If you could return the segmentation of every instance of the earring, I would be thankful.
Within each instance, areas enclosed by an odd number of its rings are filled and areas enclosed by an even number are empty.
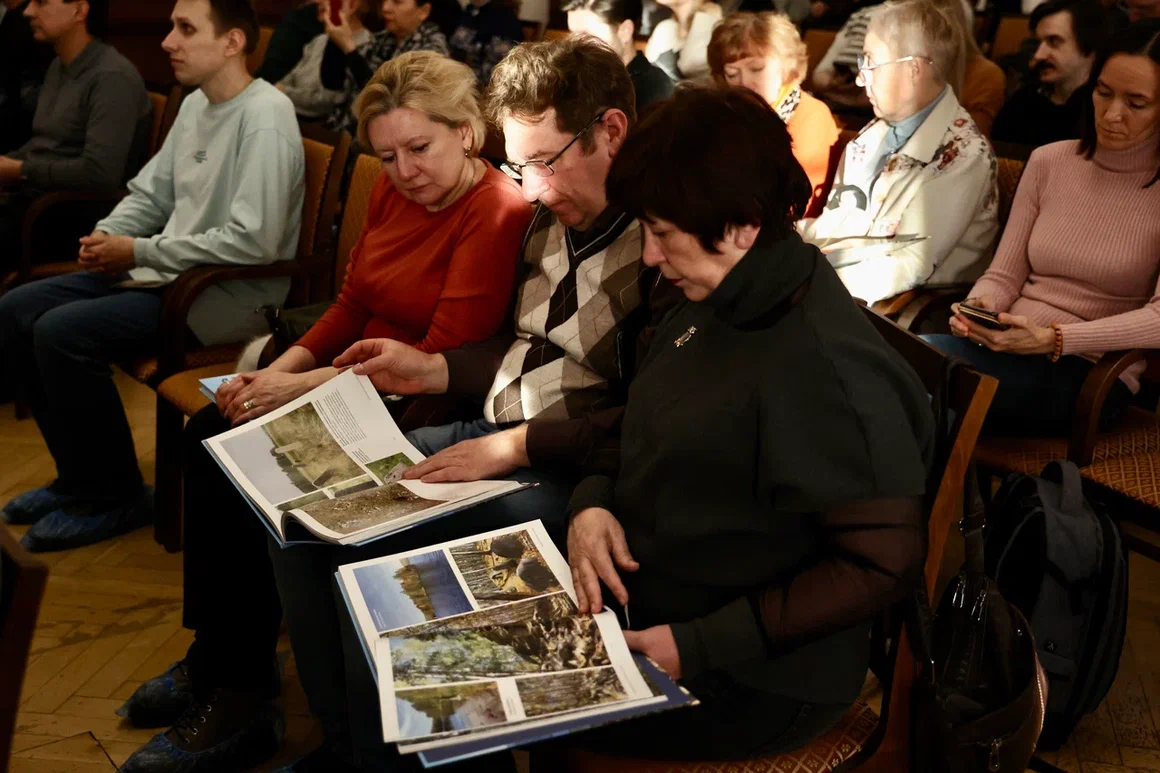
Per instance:
[[[470,157],[470,148],[464,148],[464,156],[466,157]]]

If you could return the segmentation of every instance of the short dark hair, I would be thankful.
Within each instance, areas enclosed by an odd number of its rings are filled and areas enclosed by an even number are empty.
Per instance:
[[[623,62],[608,46],[587,35],[546,42],[520,44],[510,51],[494,69],[487,91],[485,117],[497,128],[507,116],[533,118],[555,108],[557,129],[566,133],[578,133],[591,123],[598,113],[616,108],[624,112],[631,125],[636,119],[634,87]],[[585,133],[580,144],[589,153],[592,147],[591,133]]]
[[[1104,67],[1111,57],[1121,54],[1147,57],[1160,66],[1160,19],[1145,19],[1126,26],[1116,32],[1098,54],[1092,68],[1087,90],[1088,95],[1093,94]],[[1078,153],[1090,160],[1094,155],[1098,141],[1095,124],[1094,106],[1090,96],[1085,107],[1082,131]],[[1158,171],[1144,187],[1149,187],[1160,179],[1160,158],[1158,158]]]
[[[586,11],[591,12],[611,27],[615,27],[627,20],[632,21],[634,25],[634,31],[639,29],[641,25],[642,7],[642,0],[566,0],[561,9],[566,12],[575,11]]]
[[[667,220],[681,230],[696,236],[705,249],[714,252],[729,226],[757,225],[761,227],[760,243],[771,244],[787,237],[805,212],[812,193],[811,183],[792,151],[792,142],[785,124],[762,98],[745,88],[682,87],[668,100],[654,104],[631,133],[613,160],[605,185],[609,202],[638,218]]]
[[[85,0],[89,7],[86,19],[86,30],[93,38],[102,38],[107,34],[109,14],[109,0]],[[66,3],[76,2],[78,0],[62,0]]]
[[[210,16],[217,34],[222,35],[233,29],[240,29],[246,38],[245,53],[250,54],[256,50],[259,40],[259,25],[256,13],[250,0],[209,0],[210,8]]]
[[[1032,11],[1029,21],[1029,29],[1033,36],[1039,24],[1044,18],[1063,12],[1068,13],[1071,20],[1073,34],[1081,53],[1086,56],[1098,51],[1110,36],[1113,26],[1111,16],[1098,0],[1047,0]]]

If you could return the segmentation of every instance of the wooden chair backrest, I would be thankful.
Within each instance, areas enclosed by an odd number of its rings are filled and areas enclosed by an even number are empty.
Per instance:
[[[262,26],[259,30],[259,41],[253,52],[247,55],[246,61],[248,70],[251,74],[256,73],[262,64],[275,28],[267,26]]]
[[[571,33],[566,29],[546,29],[543,35],[543,41],[554,41],[564,39]]]
[[[815,29],[808,29],[804,34],[803,41],[806,45],[808,62],[807,69],[807,74],[812,74],[831,46],[837,34],[837,30]]]
[[[175,121],[184,95],[182,87],[175,84],[165,95],[150,90],[149,95],[153,110],[151,130],[148,152],[150,159],[160,149]]]
[[[525,42],[535,42],[540,40],[543,27],[541,22],[534,20],[520,20],[523,33],[523,38]]]
[[[4,525],[0,524],[0,670],[4,674],[0,681],[0,771],[7,768],[27,660],[48,575],[48,567],[36,560],[22,548]]]
[[[332,229],[337,216],[343,174],[351,144],[349,134],[333,135],[334,145],[319,139],[307,137],[302,138],[305,159],[304,194],[297,256],[298,260],[311,259],[326,263],[325,270],[297,278],[292,285],[287,305],[296,306],[316,300],[317,296],[326,292],[329,276],[330,262],[334,259]]]
[[[955,417],[950,432],[949,452],[940,476],[928,522],[928,553],[924,569],[924,575],[928,593],[933,597],[947,540],[953,525],[957,522],[965,478],[982,425],[998,384],[997,380],[964,367],[954,369],[948,391],[950,409]],[[899,638],[891,685],[884,692],[881,722],[875,736],[881,743],[868,744],[865,758],[873,760],[879,755],[890,760],[889,766],[880,769],[900,773],[907,773],[910,719],[909,696],[918,671],[905,632]],[[863,310],[886,341],[913,367],[929,393],[934,394],[945,376],[946,356],[921,339],[870,309]],[[877,771],[880,765],[870,764]]]
[[[989,58],[997,62],[1004,56],[1017,52],[1024,40],[1030,36],[1029,17],[1025,16],[1004,16],[999,20],[994,40],[992,44]]]
[[[1009,218],[1015,194],[1025,166],[1025,161],[1010,158],[998,157],[997,162],[997,175],[999,199],[998,206],[998,212],[999,234],[1001,235]]]
[[[333,279],[335,294],[341,288],[351,252],[357,242],[367,220],[371,193],[378,178],[382,173],[380,160],[374,156],[363,154],[358,157],[349,181],[339,234]]]

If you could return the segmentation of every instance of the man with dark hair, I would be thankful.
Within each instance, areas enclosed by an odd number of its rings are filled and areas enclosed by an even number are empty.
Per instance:
[[[0,187],[10,194],[6,203],[0,205],[0,269],[10,268],[19,249],[22,219],[31,200],[43,193],[60,190],[93,192],[112,191],[122,186],[144,161],[151,125],[152,107],[141,76],[126,58],[96,37],[106,27],[108,7],[104,0],[31,0],[23,10],[36,41],[49,44],[57,56],[47,71],[37,103],[30,139],[6,156],[0,156]]]
[[[1090,108],[1091,91],[1087,84],[1094,56],[1111,31],[1111,18],[1097,0],[1048,0],[1034,9],[1030,18],[1030,31],[1039,43],[1029,63],[1036,82],[1024,84],[1008,99],[996,117],[992,131],[993,140],[1027,145],[1036,147],[1058,141],[1078,138],[1084,109]]]
[[[252,10],[240,0],[177,0],[172,16],[173,30],[161,44],[171,59],[178,82],[199,88],[186,98],[161,149],[129,184],[129,195],[80,242],[79,261],[84,271],[22,285],[0,296],[0,361],[6,385],[28,403],[56,464],[58,477],[51,485],[16,496],[0,512],[0,520],[31,525],[21,542],[33,552],[65,549],[101,541],[150,523],[153,515],[152,491],[143,482],[130,431],[109,367],[110,362],[155,353],[164,288],[186,269],[207,265],[256,266],[295,258],[304,192],[304,152],[291,102],[271,85],[249,76],[244,58],[257,33]],[[265,326],[256,308],[285,301],[288,279],[231,281],[204,289],[186,319],[191,335],[205,346],[235,342],[261,331]]]
[[[648,103],[668,97],[675,86],[662,69],[651,63],[643,53],[636,50],[634,43],[636,27],[640,20],[641,6],[639,0],[569,0],[563,5],[567,14],[569,31],[575,34],[589,34],[610,46],[626,66],[636,94],[636,107],[638,112]]]
[[[52,48],[35,40],[29,21],[23,14],[30,0],[1,0],[0,5],[0,154],[8,153],[20,147],[31,137],[32,123],[41,86],[48,67],[53,58]]]

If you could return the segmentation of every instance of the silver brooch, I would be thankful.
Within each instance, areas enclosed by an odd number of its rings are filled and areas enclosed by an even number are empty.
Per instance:
[[[677,338],[674,342],[676,347],[680,347],[689,341],[693,335],[697,332],[697,328],[694,326],[690,326],[687,331]]]

